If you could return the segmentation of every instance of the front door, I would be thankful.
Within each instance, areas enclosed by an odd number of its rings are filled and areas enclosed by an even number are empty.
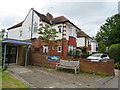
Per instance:
[[[16,63],[17,50],[17,47],[15,46],[7,46],[7,47],[6,51],[7,49],[6,54],[6,63]]]

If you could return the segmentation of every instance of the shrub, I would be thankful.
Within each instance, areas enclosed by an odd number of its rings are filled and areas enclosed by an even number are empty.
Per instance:
[[[80,48],[84,54],[85,53],[87,52],[87,48],[89,47],[84,46]]]
[[[83,54],[82,53],[81,58],[86,58],[91,55],[88,54]]]
[[[7,68],[7,66],[2,67],[1,65],[0,69],[0,73],[1,71],[5,71]]]
[[[115,63],[115,67],[116,69],[120,69],[120,65],[117,61],[117,63]]]
[[[120,44],[115,44],[111,45],[109,49],[108,54],[110,57],[110,58],[115,60],[115,62],[119,62],[120,64],[120,54],[119,56],[120,52]]]
[[[78,50],[73,49],[75,50],[71,50],[68,52],[68,56],[74,56],[74,58],[80,58],[80,54],[81,52],[82,51]]]

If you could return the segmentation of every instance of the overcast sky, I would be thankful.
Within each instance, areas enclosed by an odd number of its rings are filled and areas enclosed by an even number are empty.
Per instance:
[[[43,14],[45,14],[48,12],[50,13],[55,17],[63,15],[85,32],[92,37],[93,35],[94,37],[98,30],[99,32],[99,27],[103,24],[104,24],[107,17],[110,17],[115,14],[118,13],[118,1],[120,0],[2,0],[0,3],[1,3],[0,8],[0,29],[7,28],[22,21],[26,16],[31,7],[32,8],[33,8],[39,12]]]

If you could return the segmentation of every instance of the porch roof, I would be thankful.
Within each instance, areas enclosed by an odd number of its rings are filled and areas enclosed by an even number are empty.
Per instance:
[[[25,41],[21,40],[11,39],[5,39],[2,41],[0,41],[0,43],[5,43],[18,44],[29,45],[33,45],[31,44],[33,43]]]

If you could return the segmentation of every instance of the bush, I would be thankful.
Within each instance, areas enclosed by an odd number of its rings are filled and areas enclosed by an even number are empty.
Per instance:
[[[81,58],[85,58],[84,59],[88,57],[89,56],[91,55],[88,54],[83,54],[82,53]]]
[[[73,56],[75,58],[80,58],[80,55],[81,51],[79,50],[71,50],[68,52],[68,56]]]
[[[116,69],[120,69],[120,65],[118,61],[116,64],[115,62],[115,67]]]
[[[7,68],[7,66],[2,67],[1,65],[0,67],[0,72],[3,71],[5,71]]]
[[[119,62],[120,64],[120,54],[119,56],[120,52],[120,44],[115,44],[111,45],[109,49],[108,54],[110,57],[110,58],[115,60],[115,62]]]

